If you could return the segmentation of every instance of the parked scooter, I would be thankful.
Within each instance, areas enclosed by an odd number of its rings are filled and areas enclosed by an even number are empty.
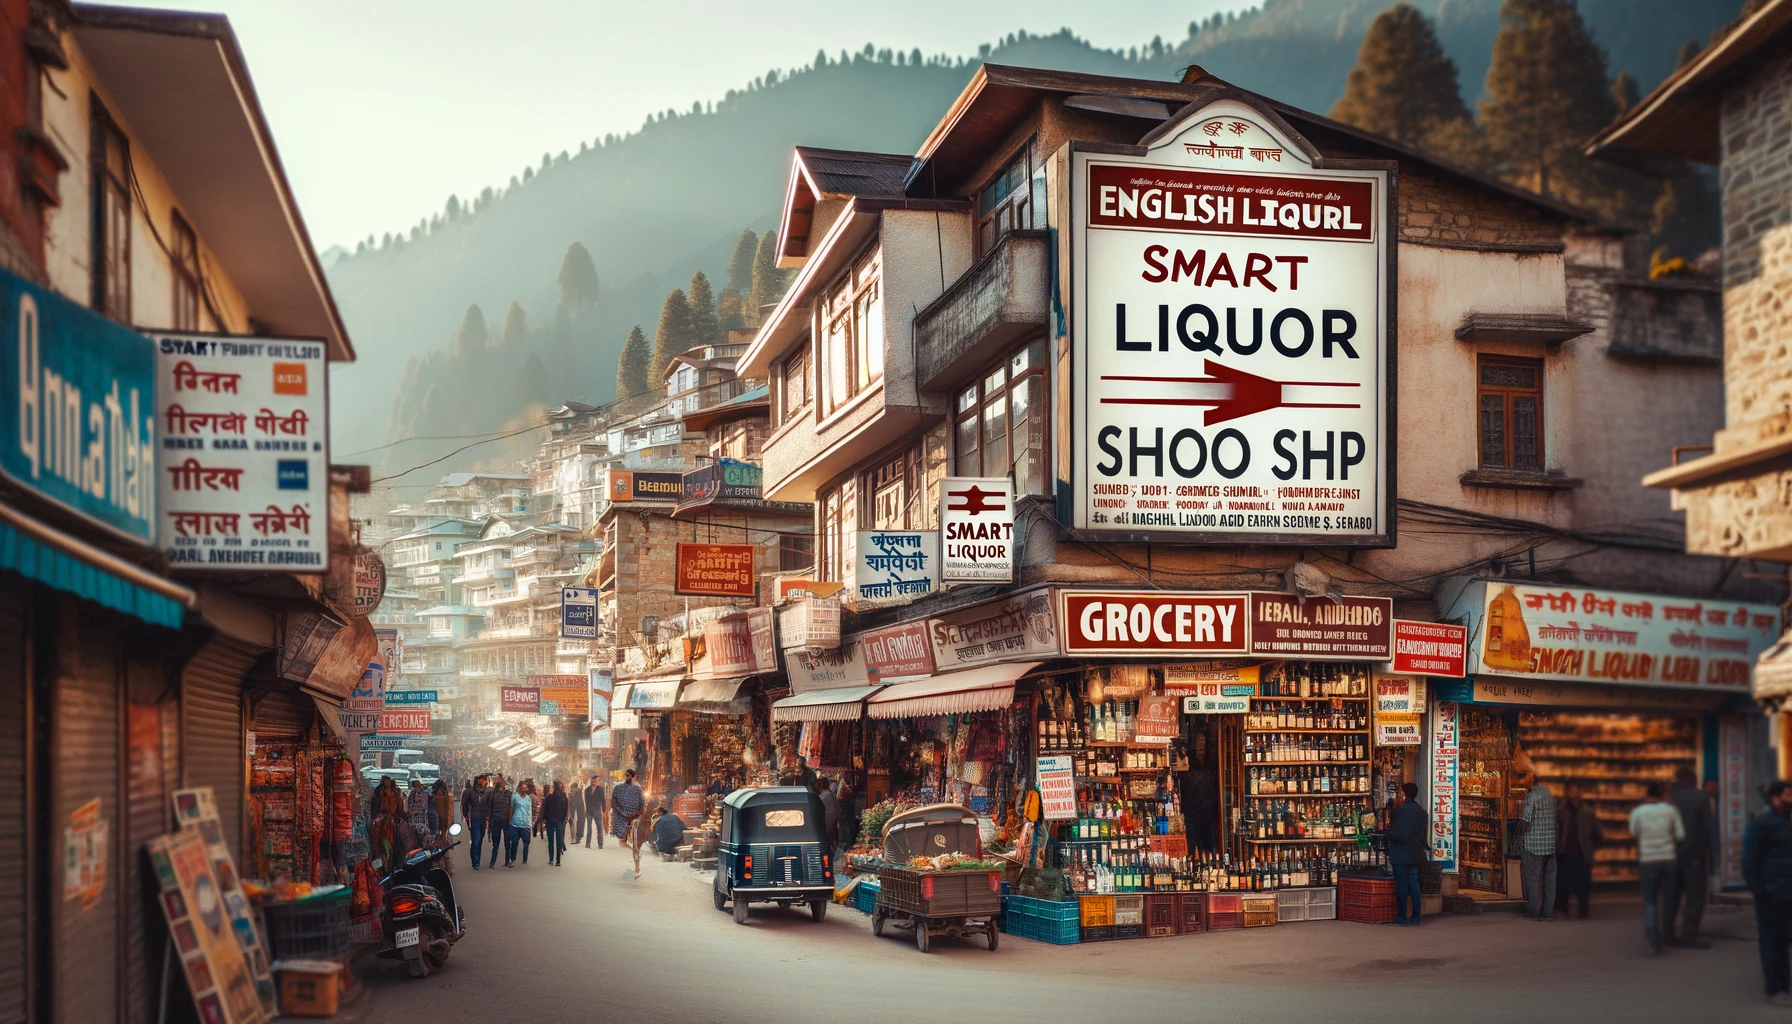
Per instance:
[[[408,855],[401,864],[380,882],[385,889],[381,920],[382,932],[381,958],[406,960],[412,977],[424,977],[443,966],[451,948],[464,935],[464,916],[454,894],[452,875],[437,862],[461,842],[457,840],[442,848],[417,850]],[[463,827],[458,822],[449,827],[449,836],[460,836]]]

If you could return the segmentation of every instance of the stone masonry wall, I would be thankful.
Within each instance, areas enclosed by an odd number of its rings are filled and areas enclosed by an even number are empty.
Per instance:
[[[1718,448],[1792,430],[1792,52],[1768,61],[1725,96],[1722,117],[1722,191],[1724,234],[1726,412],[1728,429],[1718,438]]]

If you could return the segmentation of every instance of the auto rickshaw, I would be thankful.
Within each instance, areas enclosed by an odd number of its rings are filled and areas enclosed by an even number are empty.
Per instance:
[[[745,924],[751,903],[774,903],[785,909],[806,902],[816,923],[823,921],[834,890],[831,851],[825,828],[825,810],[818,794],[801,786],[734,790],[722,800],[722,814],[713,897],[716,910],[731,908],[736,924]]]
[[[878,870],[880,887],[872,918],[873,934],[882,937],[887,922],[905,922],[912,925],[918,951],[928,953],[933,938],[982,934],[990,951],[996,951],[1000,936],[995,921],[1002,908],[1002,871],[986,869],[933,869],[925,866],[927,858],[952,855],[978,862],[982,854],[976,814],[960,804],[933,804],[893,814],[884,827],[882,837],[883,863]]]

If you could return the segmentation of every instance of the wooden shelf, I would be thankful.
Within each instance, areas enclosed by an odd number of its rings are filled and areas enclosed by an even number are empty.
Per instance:
[[[1260,839],[1245,837],[1244,842],[1254,844],[1303,844],[1326,843],[1356,843],[1358,837],[1317,838],[1288,838]]]
[[[1466,860],[1468,859],[1459,858],[1458,862],[1465,866],[1478,868],[1486,870],[1501,870],[1501,866]]]
[[[1292,696],[1264,696],[1254,695],[1249,699],[1263,701],[1313,701],[1344,700],[1367,701],[1371,698],[1367,695],[1361,696],[1312,696],[1308,697]]]
[[[1244,794],[1246,799],[1310,799],[1314,798],[1325,799],[1372,800],[1372,794],[1354,793],[1312,793],[1269,794]]]
[[[1244,762],[1242,766],[1246,768],[1261,767],[1323,765],[1330,766],[1337,766],[1366,765],[1371,763],[1365,760],[1353,761],[1264,761]]]
[[[1315,729],[1292,727],[1274,727],[1270,728],[1248,729],[1242,730],[1248,734],[1262,734],[1291,733],[1307,735],[1313,734],[1330,735],[1364,735],[1368,734],[1368,729]]]

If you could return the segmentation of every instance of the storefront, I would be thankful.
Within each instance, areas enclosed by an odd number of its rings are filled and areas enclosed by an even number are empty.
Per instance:
[[[1709,606],[1698,600],[1571,587],[1471,581],[1452,596],[1450,617],[1468,624],[1471,644],[1468,680],[1434,684],[1427,734],[1435,856],[1466,891],[1521,896],[1517,826],[1530,785],[1545,784],[1557,801],[1576,796],[1597,815],[1604,838],[1590,867],[1593,883],[1634,883],[1638,877],[1636,851],[1627,829],[1628,816],[1654,782],[1671,789],[1682,772],[1715,784],[1725,884],[1740,880],[1736,860],[1746,808],[1754,806],[1746,766],[1765,731],[1748,695],[1751,663],[1779,634],[1779,612],[1774,606],[1727,603]]]

